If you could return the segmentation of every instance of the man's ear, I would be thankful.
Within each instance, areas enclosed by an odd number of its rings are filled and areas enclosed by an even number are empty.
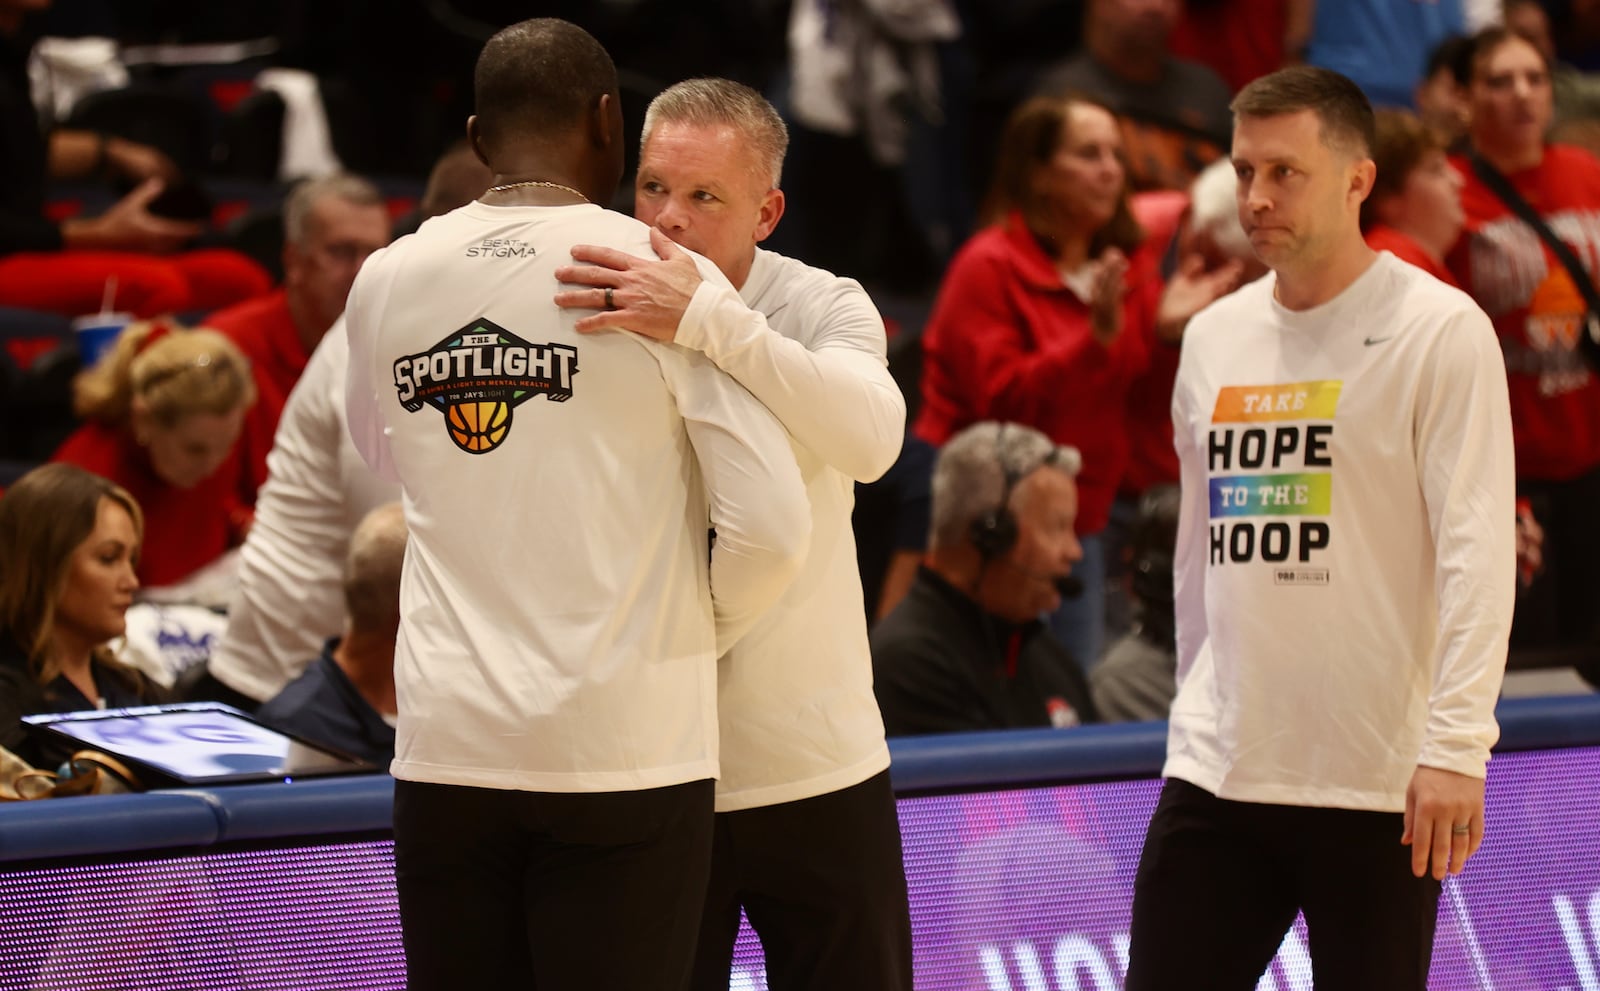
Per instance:
[[[609,148],[613,142],[621,142],[623,137],[623,123],[619,100],[615,95],[610,93],[600,95],[590,116],[590,138],[596,148]]]
[[[764,195],[758,217],[758,224],[755,230],[755,242],[759,243],[769,237],[785,212],[786,202],[785,195],[781,189],[770,189]]]
[[[474,114],[468,117],[465,128],[468,144],[478,161],[493,171],[493,168],[487,157],[483,147],[483,140],[478,116]]]
[[[1357,203],[1364,202],[1371,193],[1376,177],[1376,164],[1371,158],[1362,158],[1356,162],[1352,174],[1350,191],[1355,195]]]

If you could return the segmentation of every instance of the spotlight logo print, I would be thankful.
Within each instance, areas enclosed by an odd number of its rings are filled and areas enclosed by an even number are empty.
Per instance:
[[[1318,566],[1321,553],[1329,544],[1333,462],[1330,448],[1335,414],[1342,386],[1340,381],[1314,381],[1273,385],[1224,387],[1218,393],[1208,438],[1209,508],[1209,564],[1215,566],[1261,561],[1272,565],[1275,584],[1326,585],[1330,580],[1329,568]]]
[[[458,448],[471,454],[485,454],[498,448],[509,434],[516,406],[541,395],[551,402],[564,402],[573,395],[572,378],[578,371],[578,349],[569,345],[531,344],[485,318],[479,319],[445,338],[428,351],[398,358],[392,366],[401,407],[412,414],[429,405],[443,414],[445,429]]]

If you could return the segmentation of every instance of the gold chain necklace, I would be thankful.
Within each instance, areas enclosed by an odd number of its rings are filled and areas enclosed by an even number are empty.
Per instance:
[[[553,182],[541,180],[527,180],[489,187],[485,192],[490,193],[499,193],[521,188],[537,187],[554,189],[567,192],[577,197],[585,204],[592,202],[583,193],[569,186]]]

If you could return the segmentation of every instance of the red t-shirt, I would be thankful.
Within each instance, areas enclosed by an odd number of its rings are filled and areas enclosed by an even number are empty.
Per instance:
[[[250,514],[242,509],[234,493],[239,473],[237,450],[219,470],[192,489],[178,489],[161,480],[152,470],[145,452],[126,432],[92,421],[76,430],[53,455],[51,460],[73,463],[117,483],[130,493],[143,511],[145,526],[140,560],[137,572],[141,585],[156,587],[174,584],[217,558],[241,540]]]
[[[1491,317],[1506,355],[1518,476],[1538,480],[1569,480],[1600,466],[1600,383],[1578,349],[1578,334],[1582,332],[1587,306],[1567,272],[1534,231],[1514,215],[1497,196],[1478,180],[1464,159],[1451,160],[1466,182],[1462,195],[1467,229],[1446,262],[1459,283]],[[1507,176],[1513,186],[1576,253],[1591,273],[1600,273],[1600,161],[1582,149],[1549,144],[1540,165]]]
[[[1130,384],[1149,362],[1149,335],[1159,295],[1159,279],[1142,254],[1136,253],[1127,278],[1123,331],[1108,347],[1093,339],[1087,306],[1064,284],[1055,264],[1025,227],[1016,213],[1003,223],[978,232],[962,247],[948,269],[924,336],[923,402],[913,432],[938,446],[969,425],[984,420],[1014,421],[1039,429],[1057,443],[1078,447],[1084,461],[1078,481],[1079,505],[1077,532],[1087,536],[1103,529],[1129,454],[1124,409]]]
[[[278,423],[290,392],[306,367],[310,354],[303,346],[291,316],[285,293],[281,289],[267,296],[247,301],[212,314],[202,324],[220,331],[241,349],[250,362],[258,392],[258,400],[247,414],[239,445],[240,455],[246,471],[244,487],[238,495],[246,505],[253,505],[256,493],[267,477],[267,456],[271,449]]]
[[[1412,238],[1395,229],[1382,225],[1375,225],[1364,234],[1365,241],[1374,251],[1388,251],[1400,259],[1422,269],[1448,285],[1459,288],[1457,281],[1441,262],[1435,259]]]

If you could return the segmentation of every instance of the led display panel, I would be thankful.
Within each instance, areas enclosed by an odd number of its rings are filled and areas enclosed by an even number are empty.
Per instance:
[[[393,884],[391,845],[378,839],[99,862],[0,866],[0,991],[31,989],[403,989],[404,964]],[[1146,823],[1160,783],[1140,780],[907,798],[900,802],[919,991],[1118,991],[1126,970],[1130,892]],[[1447,882],[1441,904],[1431,986],[1439,991],[1600,991],[1600,747],[1501,754],[1491,764],[1487,839],[1465,875]],[[1262,991],[1307,991],[1312,985],[1304,928],[1297,922],[1259,986]],[[746,927],[738,943],[731,987],[740,991],[765,991],[758,941]]]

